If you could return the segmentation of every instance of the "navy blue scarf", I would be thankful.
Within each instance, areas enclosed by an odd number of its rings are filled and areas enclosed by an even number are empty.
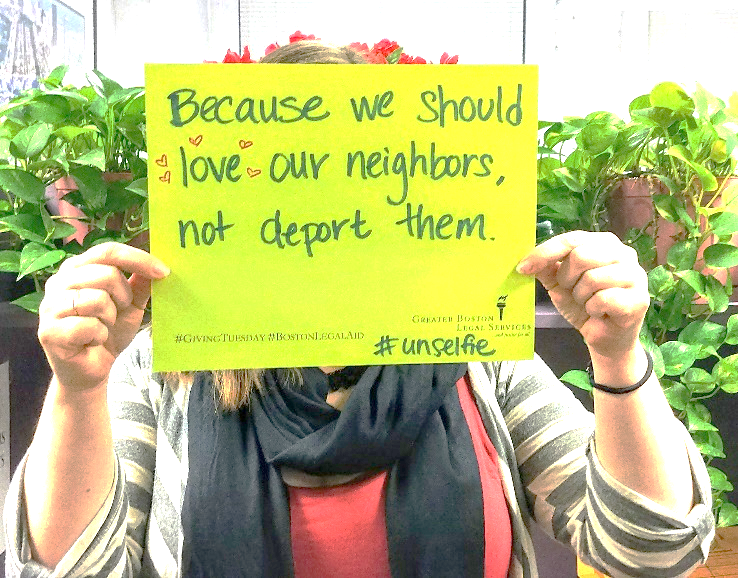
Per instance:
[[[277,371],[266,372],[267,394],[254,394],[250,409],[226,414],[215,409],[210,374],[198,374],[190,394],[188,416],[189,470],[182,515],[184,536],[183,577],[249,577],[282,578],[293,576],[288,495],[278,469],[283,465],[312,474],[344,474],[389,469],[386,503],[386,519],[390,566],[393,577],[482,577],[484,564],[483,512],[480,476],[471,438],[454,384],[466,373],[465,364],[369,367],[361,376],[341,412],[324,402],[330,388],[328,378],[317,368],[304,369],[304,387],[284,386]]]

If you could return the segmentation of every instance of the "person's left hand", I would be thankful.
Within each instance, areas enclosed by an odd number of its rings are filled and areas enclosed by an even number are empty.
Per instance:
[[[638,335],[650,301],[645,271],[640,267],[635,250],[625,245],[612,233],[575,231],[559,235],[539,245],[518,264],[518,271],[523,274],[535,275],[547,290],[554,305],[566,320],[580,332],[591,351],[610,358],[632,351],[638,344]]]

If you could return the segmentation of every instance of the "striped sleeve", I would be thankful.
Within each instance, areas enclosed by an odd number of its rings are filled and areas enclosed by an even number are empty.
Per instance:
[[[116,465],[113,485],[105,501],[83,533],[75,542],[53,570],[47,569],[31,559],[31,554],[23,495],[23,477],[26,458],[24,457],[11,484],[4,514],[9,547],[6,553],[6,578],[47,578],[95,576],[123,577],[126,564],[126,557],[124,553],[126,499],[120,461],[116,459]]]
[[[125,578],[132,578],[140,575],[144,555],[145,541],[152,501],[157,443],[157,412],[161,389],[160,384],[153,380],[150,371],[150,352],[147,333],[142,331],[116,362],[111,373],[109,384],[109,405],[115,453],[121,464],[124,475],[126,503],[124,546],[127,553],[127,560]]]
[[[134,578],[139,575],[142,561],[144,541],[151,502],[156,444],[156,420],[148,388],[151,378],[146,377],[137,365],[138,350],[134,347],[116,361],[109,381],[108,392],[116,460],[114,483],[106,500],[92,521],[53,570],[46,569],[31,559],[22,492],[25,458],[14,475],[4,512],[5,528],[9,548],[6,554],[6,578],[79,578],[93,576],[116,578]]]
[[[594,444],[594,418],[558,380],[539,357],[531,361],[502,364],[502,375],[498,376],[498,397],[503,415],[513,443],[516,462],[525,491],[525,498],[536,521],[550,535],[562,542],[571,544],[584,561],[613,578],[630,577],[669,578],[689,575],[692,569],[706,558],[714,531],[709,480],[704,463],[686,430],[680,425],[691,464],[695,490],[695,505],[685,517],[677,518],[655,502],[625,487],[606,472],[598,460]]]

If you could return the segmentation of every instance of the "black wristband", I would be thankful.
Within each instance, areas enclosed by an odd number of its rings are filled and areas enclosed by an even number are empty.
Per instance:
[[[598,384],[592,378],[592,387],[597,390],[612,394],[625,394],[636,390],[646,383],[650,377],[653,371],[653,360],[649,352],[644,350],[647,358],[647,368],[644,377],[633,385],[622,387],[615,387]]]

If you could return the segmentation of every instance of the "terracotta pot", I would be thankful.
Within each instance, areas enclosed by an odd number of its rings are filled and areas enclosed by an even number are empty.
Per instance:
[[[608,205],[608,213],[612,231],[622,239],[630,228],[646,228],[646,232],[654,237],[657,255],[655,265],[666,264],[668,252],[675,242],[683,238],[685,231],[681,226],[658,217],[654,221],[654,209],[652,195],[669,194],[666,186],[656,179],[648,177],[623,179],[612,189]],[[723,283],[727,280],[727,270],[704,269],[704,273],[711,273]],[[713,202],[713,196],[705,192],[703,196],[703,205],[719,206],[720,200]],[[729,177],[727,183],[719,179],[720,191],[734,183],[738,183],[738,177]],[[702,259],[704,248],[717,241],[715,238],[709,238],[698,252],[698,262]],[[738,285],[738,267],[733,267],[730,271],[734,286]],[[734,235],[731,242],[735,245],[738,240],[738,235]],[[694,217],[693,211],[687,210]]]
[[[675,224],[659,218],[654,221],[654,208],[652,196],[669,193],[667,187],[655,178],[647,177],[622,179],[611,191],[608,203],[608,215],[612,231],[623,240],[628,230],[632,228],[641,229],[652,223],[645,231],[655,239],[657,257],[655,264],[665,264],[668,251],[679,238],[683,230]]]
[[[63,199],[66,194],[78,188],[74,180],[71,176],[64,176],[53,183],[46,188],[47,207],[51,213],[60,216],[69,218],[62,219],[62,221],[73,226],[77,229],[76,233],[64,239],[65,244],[75,239],[81,245],[84,238],[89,231],[89,225],[77,219],[85,216],[83,212]]]
[[[738,186],[738,177],[731,177],[717,180],[719,185],[718,191],[725,191],[729,187],[734,186]],[[705,194],[703,197],[703,206],[721,207],[723,203],[722,195],[713,202],[713,196]],[[704,271],[710,272],[724,284],[727,277],[727,270],[723,269],[715,270],[707,268]],[[705,241],[698,254],[698,263],[703,257],[704,249],[711,244],[718,242],[717,236],[711,236]],[[729,269],[734,289],[738,284],[738,266]],[[738,243],[738,232],[731,237],[730,244],[736,246]],[[732,206],[730,212],[738,212],[738,206]],[[706,225],[701,222],[701,226]]]
[[[85,216],[83,212],[63,199],[65,195],[78,189],[75,180],[70,176],[66,176],[59,179],[46,189],[47,206],[52,213],[66,218],[62,220],[75,227],[78,231],[73,235],[64,239],[65,244],[75,239],[81,245],[90,228],[88,224],[78,219]],[[130,172],[120,172],[114,173],[106,172],[102,174],[103,180],[108,183],[131,180],[132,176]],[[128,244],[140,248],[147,248],[149,239],[148,230],[131,239]],[[114,215],[109,218],[106,224],[107,230],[120,231],[123,225],[121,215]]]

